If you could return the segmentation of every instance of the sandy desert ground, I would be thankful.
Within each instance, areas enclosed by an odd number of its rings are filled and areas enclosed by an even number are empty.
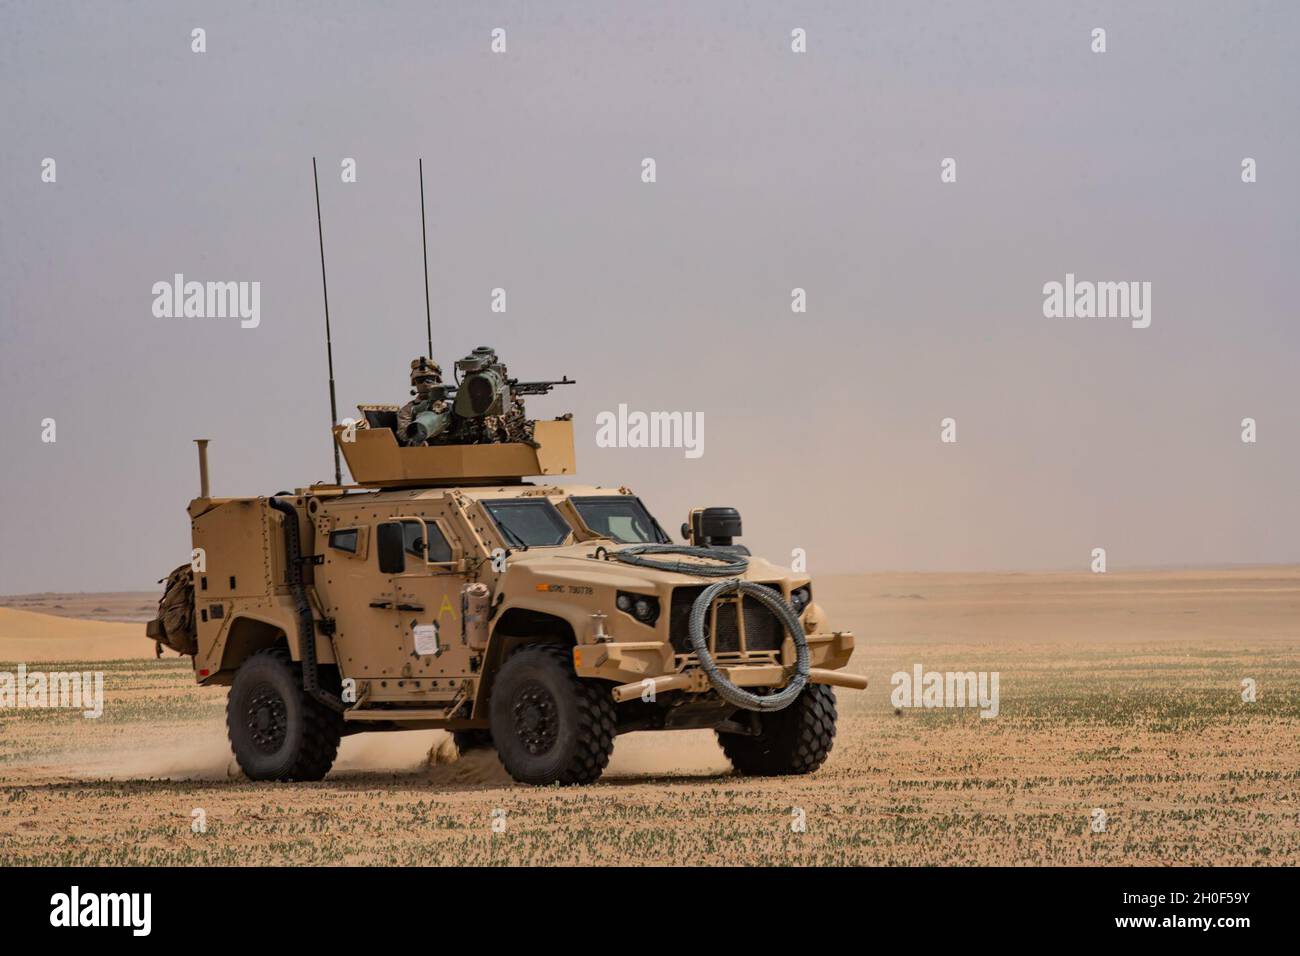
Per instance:
[[[806,778],[759,780],[733,776],[710,733],[636,734],[620,738],[608,774],[590,787],[535,789],[513,785],[490,753],[454,760],[444,734],[420,732],[347,738],[331,776],[316,785],[265,785],[239,779],[224,736],[224,689],[194,687],[186,659],[156,659],[142,629],[157,595],[28,595],[0,599],[0,672],[26,665],[105,672],[106,706],[100,720],[55,710],[0,710],[0,864],[802,864],[1294,864],[1300,861],[1300,567],[1107,574],[877,574],[818,579],[817,600],[859,637],[852,669],[871,676],[869,692],[839,691],[840,729],[833,754],[821,772]],[[927,670],[998,671],[1001,713],[982,720],[974,710],[894,709],[889,676],[917,665]],[[1241,698],[1246,678],[1256,682],[1256,701]],[[192,832],[196,811],[201,811],[207,832]],[[807,823],[803,833],[791,828],[798,812]]]

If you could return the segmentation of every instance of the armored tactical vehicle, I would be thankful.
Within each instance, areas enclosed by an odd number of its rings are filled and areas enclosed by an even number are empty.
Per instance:
[[[810,773],[825,761],[836,729],[834,687],[865,688],[865,678],[843,672],[854,646],[851,633],[831,629],[807,577],[756,558],[734,540],[742,526],[734,508],[693,510],[682,530],[687,544],[676,546],[633,491],[568,483],[574,473],[573,424],[568,418],[533,422],[532,442],[402,446],[395,432],[397,406],[360,406],[361,418],[333,429],[355,484],[319,484],[266,497],[224,498],[210,495],[205,441],[199,442],[201,496],[190,502],[193,560],[173,572],[149,637],[192,656],[196,679],[202,685],[229,685],[226,723],[236,760],[249,778],[260,780],[318,780],[328,773],[344,734],[438,727],[453,732],[460,747],[493,746],[514,779],[533,784],[592,782],[603,773],[619,733],[711,727],[738,773],[760,775]]]

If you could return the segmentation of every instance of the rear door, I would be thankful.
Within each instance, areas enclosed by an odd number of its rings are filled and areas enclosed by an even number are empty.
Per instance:
[[[382,574],[379,570],[375,543],[375,519],[358,516],[339,521],[325,536],[322,565],[316,569],[317,590],[327,602],[323,613],[335,622],[334,642],[343,676],[351,678],[387,677],[400,675],[409,658],[393,609],[396,596],[395,576]]]

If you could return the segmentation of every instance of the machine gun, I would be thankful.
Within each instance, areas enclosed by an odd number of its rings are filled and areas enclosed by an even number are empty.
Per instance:
[[[456,384],[437,384],[427,399],[415,406],[413,420],[402,437],[409,444],[474,444],[504,441],[517,441],[533,445],[532,422],[526,418],[521,396],[547,394],[557,385],[576,384],[566,376],[560,380],[524,381],[511,377],[491,347],[481,346],[455,363],[457,378]]]
[[[576,384],[576,380],[570,379],[566,376],[560,380],[539,381],[531,382],[521,382],[517,379],[509,379],[508,384],[512,392],[516,395],[540,395],[547,394],[556,386],[561,385]]]
[[[506,368],[491,347],[481,345],[469,355],[454,363],[458,379],[455,387],[454,410],[456,415],[465,419],[507,414],[520,396],[548,394],[556,385],[576,384],[566,376],[560,380],[526,382],[509,376]]]

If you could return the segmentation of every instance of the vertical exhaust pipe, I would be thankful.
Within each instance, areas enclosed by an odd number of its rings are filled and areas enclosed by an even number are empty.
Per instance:
[[[195,442],[198,447],[199,466],[200,482],[201,486],[200,497],[205,499],[210,497],[209,475],[207,456],[207,451],[208,439],[196,439]]]

